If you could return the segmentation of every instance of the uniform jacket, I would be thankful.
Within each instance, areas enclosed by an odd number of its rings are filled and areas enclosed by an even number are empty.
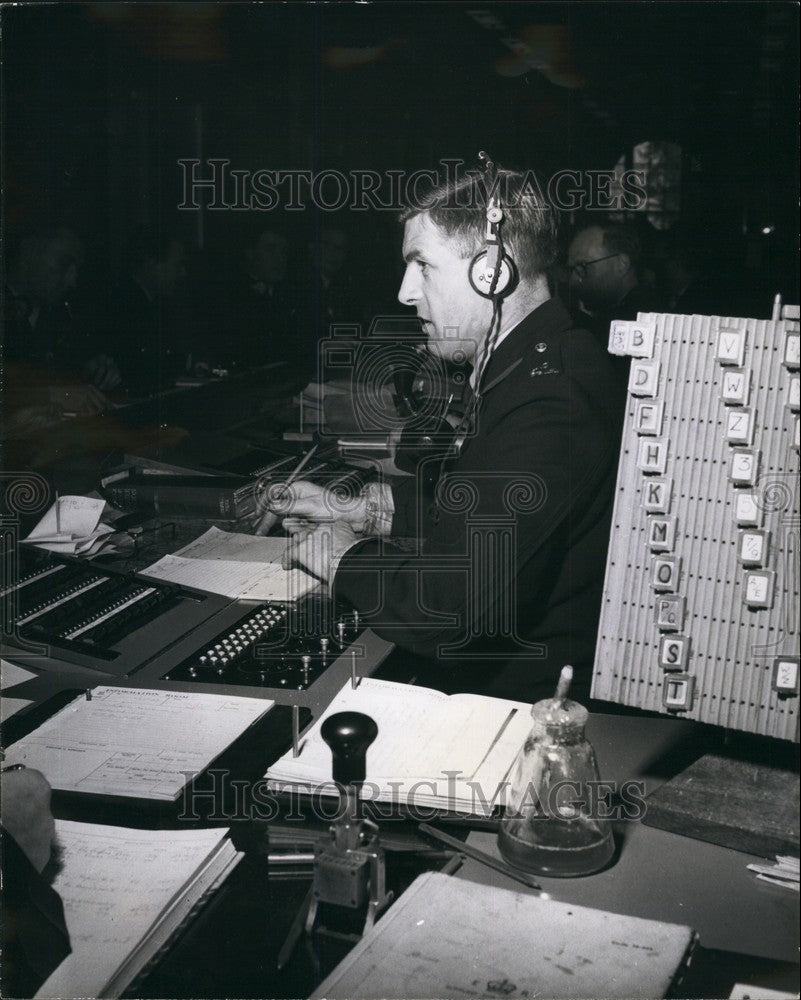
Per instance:
[[[605,352],[588,332],[576,328],[560,301],[551,298],[526,317],[497,348],[485,373],[474,432],[466,438],[460,452],[444,462],[434,496],[426,495],[423,474],[396,489],[392,539],[369,539],[351,548],[342,559],[335,578],[335,592],[365,614],[375,631],[406,649],[434,660],[452,679],[451,687],[531,700],[552,689],[562,665],[570,662],[587,677],[592,663],[608,539],[619,443],[619,419],[615,399],[615,376]]]

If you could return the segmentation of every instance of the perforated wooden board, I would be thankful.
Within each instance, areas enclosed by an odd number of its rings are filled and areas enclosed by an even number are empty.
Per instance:
[[[768,320],[641,313],[636,321],[614,321],[610,331],[610,352],[632,356],[627,415],[624,428],[592,691],[597,698],[798,742],[799,732],[799,322],[795,319]]]

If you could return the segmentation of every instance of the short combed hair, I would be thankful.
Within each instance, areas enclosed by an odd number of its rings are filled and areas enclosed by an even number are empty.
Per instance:
[[[534,280],[553,266],[558,255],[558,222],[556,209],[548,203],[534,174],[498,169],[493,191],[497,193],[504,216],[500,231],[504,248],[515,261],[522,280]],[[470,172],[458,180],[433,187],[400,214],[400,221],[404,223],[418,215],[427,214],[433,223],[457,244],[461,256],[468,259],[481,250],[485,240],[486,224],[487,188],[483,174]]]
[[[640,237],[635,228],[624,223],[606,223],[599,226],[602,232],[604,245],[609,253],[628,255],[632,268],[638,269],[642,256],[642,243]]]

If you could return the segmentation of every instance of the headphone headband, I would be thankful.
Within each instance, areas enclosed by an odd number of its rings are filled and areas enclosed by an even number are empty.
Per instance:
[[[472,288],[482,297],[497,300],[509,294],[517,284],[518,278],[517,268],[512,258],[504,251],[501,229],[504,219],[504,214],[496,184],[498,171],[496,163],[490,158],[487,152],[482,150],[477,155],[484,171],[487,195],[485,242],[484,248],[473,257],[469,270],[469,278]]]

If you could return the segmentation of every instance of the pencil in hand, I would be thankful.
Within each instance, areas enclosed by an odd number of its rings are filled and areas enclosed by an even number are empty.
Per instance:
[[[267,535],[281,519],[281,514],[273,511],[269,508],[254,525],[254,534],[262,536]],[[319,445],[315,444],[307,451],[298,464],[282,485],[284,490],[292,484],[309,461],[316,451]]]

